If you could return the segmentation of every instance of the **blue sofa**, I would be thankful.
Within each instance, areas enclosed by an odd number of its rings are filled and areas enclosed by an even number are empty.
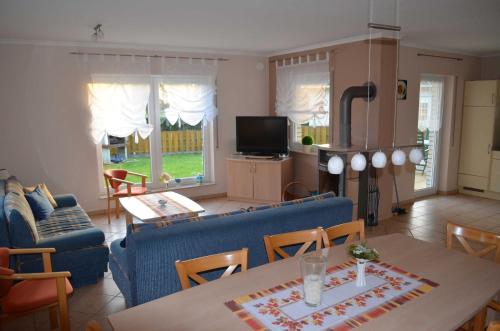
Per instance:
[[[75,197],[71,194],[54,196],[57,206],[52,214],[45,220],[36,220],[24,195],[23,186],[14,176],[6,180],[0,180],[0,247],[27,248],[52,247],[56,249],[56,253],[52,255],[52,265],[54,271],[70,271],[72,275],[70,281],[74,287],[79,287],[97,282],[98,278],[102,277],[107,268],[109,256],[109,249],[105,243],[104,233],[93,225],[84,210],[78,205]],[[11,262],[13,268],[20,272],[38,272],[43,270],[41,255],[21,255]]]
[[[124,296],[129,307],[141,304],[181,290],[174,263],[178,259],[182,260],[244,248],[249,248],[249,267],[259,266],[268,262],[263,240],[263,236],[318,227],[328,227],[349,221],[352,217],[352,201],[344,198],[335,198],[330,192],[319,196],[272,205],[268,205],[219,215],[213,215],[188,219],[142,224],[128,225],[126,240],[116,240],[111,244],[110,267],[114,280]],[[219,276],[215,273],[203,274],[208,280]]]

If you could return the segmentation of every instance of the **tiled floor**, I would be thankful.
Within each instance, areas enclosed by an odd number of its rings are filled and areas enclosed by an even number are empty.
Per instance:
[[[453,196],[433,196],[416,202],[411,206],[407,206],[407,214],[396,216],[380,222],[378,226],[367,228],[367,237],[394,233],[402,233],[423,240],[438,243],[444,246],[445,236],[445,224],[449,220],[487,230],[500,234],[500,201],[484,199],[462,195]],[[83,330],[88,320],[94,319],[104,326],[104,330],[111,330],[106,321],[106,315],[125,309],[124,300],[108,272],[98,284],[77,289],[69,301],[72,330]],[[5,330],[10,331],[19,330],[28,331],[35,330],[40,331],[50,330],[47,312],[40,312],[6,324]],[[125,235],[125,221],[123,216],[120,220],[113,219],[109,226],[105,216],[92,217],[93,222],[104,231],[108,243]],[[207,210],[207,214],[219,213],[249,207],[249,203],[232,202],[222,198],[198,201]]]

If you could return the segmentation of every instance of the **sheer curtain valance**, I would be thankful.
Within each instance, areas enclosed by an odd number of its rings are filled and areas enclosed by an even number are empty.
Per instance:
[[[91,133],[95,143],[105,142],[108,135],[119,137],[127,137],[133,134],[137,144],[139,135],[145,140],[151,133],[154,128],[147,122],[146,113],[146,108],[149,100],[150,90],[150,85],[146,79],[139,80],[135,77],[122,77],[118,79],[117,77],[94,77],[94,82],[88,85],[89,105],[92,115]]]
[[[164,83],[160,85],[160,99],[165,101],[161,108],[170,124],[174,124],[180,120],[192,126],[199,124],[202,120],[206,122],[212,121],[216,116],[218,112],[215,103],[216,88],[215,83],[215,72],[214,74],[196,75],[187,74],[181,75],[169,75],[165,76]]]
[[[134,134],[136,143],[139,136],[145,139],[151,134],[153,128],[148,122],[146,111],[152,86],[153,77],[161,77],[160,91],[162,102],[162,110],[169,122],[173,124],[180,119],[189,125],[196,125],[203,120],[212,121],[218,113],[215,105],[217,61],[206,61],[202,59],[159,58],[155,57],[87,55],[83,54],[79,60],[80,66],[87,77],[88,97],[89,105],[92,116],[91,127],[91,135],[96,144],[107,141],[107,136],[126,137]]]
[[[302,124],[309,123],[315,125],[328,125],[329,103],[329,88],[330,80],[329,61],[326,60],[290,65],[284,65],[277,68],[276,113],[281,116],[287,116],[289,119],[297,124]]]

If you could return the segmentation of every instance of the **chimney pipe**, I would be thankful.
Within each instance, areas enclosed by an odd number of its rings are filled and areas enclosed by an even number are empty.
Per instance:
[[[352,102],[354,98],[365,98],[366,102],[371,102],[375,98],[376,94],[376,88],[374,84],[370,82],[363,86],[352,86],[346,89],[343,94],[340,101],[340,146],[344,148],[351,147],[351,110]]]

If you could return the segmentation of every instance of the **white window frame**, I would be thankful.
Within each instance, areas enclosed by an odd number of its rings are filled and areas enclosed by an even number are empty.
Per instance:
[[[162,190],[166,189],[165,183],[160,183],[159,179],[163,170],[162,158],[161,131],[159,88],[159,84],[166,81],[166,76],[160,75],[150,75],[150,81],[151,91],[148,104],[148,112],[150,124],[153,125],[153,130],[149,138],[150,144],[151,176],[146,184],[149,190]],[[215,139],[214,134],[214,126],[213,122],[209,122],[202,125],[203,145],[202,151],[204,168],[204,184],[215,184],[214,158],[214,143]],[[102,144],[97,144],[96,146],[98,169],[98,183],[101,195],[105,193],[104,172],[102,153]],[[183,179],[182,184],[175,188],[180,188],[197,184],[196,177],[187,177]],[[122,75],[125,77],[131,75]],[[138,186],[138,183],[133,186]]]

